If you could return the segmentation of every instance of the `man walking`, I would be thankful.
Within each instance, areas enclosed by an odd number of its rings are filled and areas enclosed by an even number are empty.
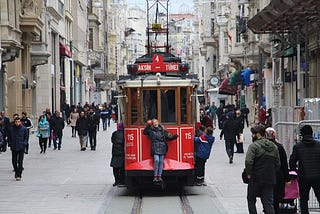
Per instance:
[[[299,180],[300,200],[300,204],[301,214],[309,214],[308,207],[309,193],[312,186],[318,201],[320,204],[320,146],[320,142],[313,139],[313,131],[311,125],[306,125],[301,128],[300,132],[302,137],[302,141],[293,147],[293,151],[290,157],[289,164],[291,170],[297,170],[297,162],[298,164],[298,176]]]
[[[226,151],[229,158],[229,163],[231,164],[233,163],[234,147],[235,143],[236,145],[236,137],[238,134],[238,128],[235,120],[234,119],[234,114],[233,112],[229,112],[226,117],[226,121],[223,124],[222,129],[220,135],[220,141],[224,135]]]
[[[59,151],[61,149],[62,139],[63,134],[63,130],[65,126],[64,120],[61,116],[59,111],[56,111],[55,113],[55,117],[53,119],[52,123],[52,127],[54,135],[53,143],[54,145],[54,150],[55,150],[58,148]],[[57,141],[58,139],[58,143],[57,145]]]
[[[273,199],[273,194],[274,186],[276,183],[276,172],[280,167],[280,162],[279,153],[276,145],[272,142],[264,138],[265,134],[265,128],[261,125],[257,125],[251,128],[253,143],[249,145],[245,161],[245,168],[247,173],[250,180],[248,184],[247,193],[247,197],[248,209],[250,214],[257,214],[256,205],[256,197],[260,197],[263,205],[264,211],[267,214],[274,214]]]
[[[14,125],[10,127],[9,131],[8,140],[9,147],[11,148],[12,154],[12,163],[15,173],[15,179],[20,182],[22,175],[23,167],[23,163],[25,148],[27,144],[28,134],[28,130],[22,125],[19,117],[14,118]]]
[[[97,139],[96,138],[97,132],[97,128],[100,121],[100,116],[96,114],[95,115],[94,108],[92,107],[90,107],[89,112],[88,119],[89,137],[90,144],[91,150],[96,150]]]
[[[22,116],[21,120],[22,124],[26,127],[28,132],[27,143],[25,151],[25,154],[28,154],[29,145],[29,141],[30,129],[34,127],[33,126],[31,119],[30,121],[30,118],[27,117],[27,113],[26,112],[22,112],[21,116],[22,114]]]
[[[209,108],[209,110],[210,116],[213,122],[214,126],[216,126],[216,118],[217,114],[215,113],[217,113],[217,109],[218,109],[216,105],[215,107],[215,102],[212,102],[212,104]]]
[[[86,149],[86,141],[88,130],[88,120],[84,111],[83,110],[80,114],[80,116],[78,120],[77,118],[76,125],[76,129],[78,133],[79,139],[81,150],[81,151],[85,151]]]

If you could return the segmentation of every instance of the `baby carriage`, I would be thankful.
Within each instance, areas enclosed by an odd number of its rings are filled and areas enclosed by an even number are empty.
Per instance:
[[[291,183],[290,184],[285,186],[285,195],[283,199],[279,204],[280,213],[287,214],[297,214],[297,200],[299,197],[299,188],[298,184],[297,173],[294,171],[290,171],[289,174]]]

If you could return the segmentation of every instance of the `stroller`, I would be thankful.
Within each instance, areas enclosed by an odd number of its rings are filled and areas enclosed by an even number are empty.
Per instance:
[[[286,184],[285,189],[285,195],[283,199],[279,204],[280,213],[287,214],[296,214],[298,213],[297,204],[297,200],[299,197],[299,188],[298,184],[297,173],[294,171],[290,171],[289,174],[291,182],[291,183],[288,187]]]

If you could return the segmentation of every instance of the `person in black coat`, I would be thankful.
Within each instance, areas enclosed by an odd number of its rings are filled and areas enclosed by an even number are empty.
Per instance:
[[[83,110],[80,114],[80,117],[77,119],[76,124],[76,130],[78,133],[79,139],[81,150],[81,151],[85,151],[86,149],[86,139],[89,127],[89,125],[88,120],[84,111]]]
[[[25,148],[27,144],[28,135],[28,131],[27,130],[22,124],[19,117],[15,117],[14,120],[14,125],[9,128],[8,142],[10,149],[11,147],[12,155],[12,162],[15,173],[15,178],[17,181],[21,180],[23,168],[23,163]]]
[[[287,160],[287,156],[284,148],[276,139],[276,132],[273,128],[269,127],[265,130],[266,132],[266,138],[274,143],[277,147],[279,152],[280,162],[280,169],[276,171],[276,183],[274,189],[274,197],[273,195],[274,201],[274,206],[275,214],[278,214],[282,212],[279,209],[279,204],[283,199],[285,195],[285,184],[286,182],[290,182],[288,166]]]
[[[229,158],[229,163],[231,164],[233,163],[234,147],[235,143],[236,145],[236,137],[238,134],[238,128],[235,120],[234,119],[234,114],[233,112],[229,112],[226,117],[226,121],[223,124],[223,126],[220,135],[220,141],[224,135],[226,151]]]
[[[63,130],[65,126],[64,119],[60,116],[60,112],[58,111],[55,112],[55,116],[52,120],[52,127],[54,135],[53,143],[54,145],[54,150],[56,150],[58,148],[59,151],[61,149],[62,139],[63,134]],[[59,141],[57,145],[57,140]]]
[[[235,121],[237,129],[238,129],[237,134],[237,138],[236,147],[237,149],[235,153],[244,153],[243,144],[245,142],[241,142],[243,141],[243,135],[244,123],[243,116],[240,111],[241,110],[236,110],[236,114]]]
[[[173,140],[177,139],[178,135],[177,134],[173,135],[172,134],[167,132],[162,125],[160,125],[157,119],[153,119],[152,121],[148,121],[148,122],[144,130],[144,134],[149,136],[152,142],[151,147],[151,153],[154,157],[154,177],[153,182],[161,182],[162,180],[161,175],[162,177],[163,165],[164,157],[168,150],[168,146],[166,142],[167,141]]]
[[[112,156],[110,166],[113,167],[113,173],[115,180],[115,184],[114,182],[113,186],[124,186],[124,177],[125,179],[124,172],[124,154],[125,156],[124,147],[124,128],[123,123],[118,123],[117,126],[117,130],[113,132],[111,137],[112,147]]]
[[[97,137],[96,139],[98,125],[100,121],[100,115],[96,114],[93,107],[90,107],[88,116],[88,127],[90,144],[91,150],[96,150],[97,141]]]
[[[308,212],[308,208],[309,192],[312,187],[317,198],[318,202],[320,202],[320,146],[320,142],[313,139],[313,131],[311,125],[306,125],[301,128],[300,132],[302,137],[302,142],[298,143],[293,147],[293,151],[290,157],[289,161],[289,165],[291,170],[297,170],[297,162],[298,164],[298,174],[300,197],[300,209],[302,214],[306,214],[310,212]]]

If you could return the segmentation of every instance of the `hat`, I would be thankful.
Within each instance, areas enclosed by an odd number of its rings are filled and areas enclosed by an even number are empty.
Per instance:
[[[275,129],[271,127],[267,127],[269,128],[266,128],[265,133],[267,138],[269,139],[273,139],[275,137],[276,133]],[[273,135],[274,132],[274,137]]]
[[[117,124],[117,130],[124,130],[124,126],[122,122],[118,123]]]
[[[300,130],[301,135],[304,136],[308,135],[311,136],[313,135],[313,131],[311,126],[309,125],[304,125]]]

